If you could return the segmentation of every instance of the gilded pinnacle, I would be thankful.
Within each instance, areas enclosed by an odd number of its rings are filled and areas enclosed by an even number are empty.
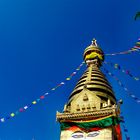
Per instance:
[[[94,38],[93,38],[91,46],[92,45],[93,46],[97,46],[97,40]]]

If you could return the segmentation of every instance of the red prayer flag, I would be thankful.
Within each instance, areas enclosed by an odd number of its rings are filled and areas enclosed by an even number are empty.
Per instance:
[[[42,96],[41,95],[40,99],[44,99],[46,97]]]
[[[22,108],[20,108],[19,111],[22,112],[25,110]]]

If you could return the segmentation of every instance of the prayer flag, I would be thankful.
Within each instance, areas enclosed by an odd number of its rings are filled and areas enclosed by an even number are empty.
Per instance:
[[[24,106],[25,111],[28,107],[29,106]]]
[[[124,132],[128,132],[128,131],[125,127]]]
[[[140,78],[134,77],[134,79],[138,81],[139,79]]]
[[[10,116],[7,116],[6,118],[7,120],[10,119]]]
[[[130,137],[126,137],[126,140],[130,140]]]
[[[140,100],[137,100],[138,103],[140,103]]]
[[[136,100],[138,100],[138,98],[136,97],[133,98]]]
[[[60,83],[63,85],[66,83],[62,82]]]
[[[50,93],[46,93],[44,94],[45,96],[49,94]]]
[[[42,96],[41,95],[40,99],[44,99],[46,97]]]
[[[123,89],[126,91],[128,91],[128,89],[126,88]]]
[[[16,115],[13,113],[11,113],[11,117],[14,117]]]
[[[131,97],[135,98],[135,95],[131,95]]]
[[[20,108],[19,111],[22,112],[25,110],[22,108]]]
[[[73,72],[73,74],[76,74],[76,72]]]
[[[0,122],[5,122],[5,119],[3,118],[0,119],[2,121]]]
[[[66,78],[66,80],[70,80],[70,78]]]
[[[33,100],[32,104],[36,104],[38,102],[34,101]]]
[[[18,115],[19,113],[19,111],[16,111],[15,114]]]
[[[66,83],[62,82],[59,84],[63,85]]]

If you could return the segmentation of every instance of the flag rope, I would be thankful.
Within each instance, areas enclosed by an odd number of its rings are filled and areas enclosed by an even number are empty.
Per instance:
[[[133,47],[128,50],[120,52],[115,53],[105,54],[107,56],[122,55],[125,54],[129,54],[135,52],[140,52],[140,37],[137,42],[136,42],[134,47]]]
[[[126,140],[130,140],[130,137],[128,135],[128,130],[126,126],[124,117],[121,111],[121,116],[120,117],[122,125],[122,127]]]
[[[37,99],[32,101],[29,105],[25,105],[25,106],[20,108],[16,111],[15,112],[11,112],[8,116],[4,117],[0,117],[0,123],[2,123],[18,115],[19,113],[24,112],[28,109],[32,107],[32,106],[36,104],[42,100],[48,96],[46,95],[49,95],[51,91],[54,91],[58,88],[64,85],[65,85],[65,83],[71,80],[71,78],[77,74],[77,70],[78,72],[81,68],[85,63],[86,62],[82,62],[76,69],[75,71],[70,74],[70,76],[69,76],[64,80],[66,81],[61,82],[50,90],[50,92],[46,92],[38,98]]]
[[[124,84],[112,73],[110,72],[105,68],[103,68],[104,72],[110,76],[114,79],[115,79],[115,82],[116,80],[120,87],[121,87],[126,91],[127,95],[133,99],[139,104],[140,104],[140,98],[137,97],[128,90],[128,88],[126,88]]]
[[[131,74],[132,73],[128,70],[125,70],[123,67],[116,63],[108,62],[106,62],[106,61],[102,63],[107,64],[109,65],[115,69],[119,70],[123,73],[124,73],[132,78],[137,81],[140,81],[140,78]]]

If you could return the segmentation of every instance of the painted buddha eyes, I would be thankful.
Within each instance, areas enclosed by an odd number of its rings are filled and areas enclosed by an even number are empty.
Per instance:
[[[84,136],[80,134],[81,135],[76,135],[78,134],[74,135],[71,137],[76,138],[83,138]]]
[[[84,133],[81,131],[77,131],[73,133],[72,136],[74,138],[83,138],[84,137]]]
[[[83,138],[88,138],[89,136],[89,138],[98,136],[99,135],[99,131],[89,132],[90,133],[85,133],[81,131],[76,131],[78,132],[74,132],[72,135],[72,138],[78,139]]]
[[[87,134],[87,137],[95,137],[99,135],[99,131],[94,131],[96,132],[91,132]]]

